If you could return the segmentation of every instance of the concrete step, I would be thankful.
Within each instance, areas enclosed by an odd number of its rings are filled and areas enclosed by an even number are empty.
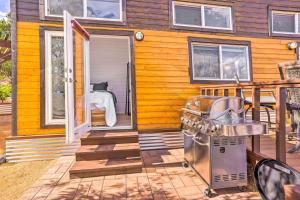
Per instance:
[[[91,161],[76,161],[72,168],[70,170],[70,178],[82,178],[93,177],[102,176],[115,175],[133,173],[138,173],[142,172],[142,161],[140,157],[136,157],[134,158],[112,159],[95,160]]]
[[[81,146],[79,150],[76,153],[76,160],[79,161],[99,160],[104,159],[114,159],[130,157],[139,157],[140,155],[140,147],[139,143],[122,143],[120,144],[115,144],[95,145],[87,145]]]
[[[111,144],[132,143],[138,142],[139,140],[138,132],[91,132],[93,133],[88,133],[88,134],[81,138],[81,145],[92,145]]]

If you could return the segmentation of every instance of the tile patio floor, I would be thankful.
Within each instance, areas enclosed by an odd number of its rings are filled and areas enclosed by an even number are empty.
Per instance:
[[[126,199],[149,200],[191,200],[189,199],[198,200],[207,199],[202,193],[206,186],[196,173],[189,168],[186,169],[181,167],[181,162],[183,159],[183,149],[177,149],[173,150],[146,151],[141,153],[144,161],[143,173],[111,176],[70,180],[68,170],[72,165],[75,157],[62,157],[50,168],[48,172],[39,179],[20,199],[25,200],[42,200],[47,199],[56,200],[79,199],[86,199],[91,200],[95,199],[110,200]],[[210,199],[215,200],[260,200],[260,197],[255,192],[247,192],[241,193],[235,190],[226,190],[224,191],[219,191],[219,195]]]

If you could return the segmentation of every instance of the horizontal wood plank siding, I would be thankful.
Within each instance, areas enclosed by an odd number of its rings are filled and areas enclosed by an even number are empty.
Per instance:
[[[296,56],[294,51],[288,50],[287,45],[291,40],[264,38],[211,35],[212,34],[181,32],[174,32],[150,30],[143,30],[145,37],[144,41],[134,43],[136,69],[137,123],[139,131],[158,129],[177,129],[180,127],[179,118],[179,110],[185,103],[188,97],[200,94],[199,85],[195,84],[190,84],[189,73],[188,37],[193,37],[232,40],[251,41],[253,75],[254,81],[263,81],[280,79],[277,69],[277,64],[284,61],[290,60],[294,60]],[[39,27],[47,24],[43,24],[28,22],[19,22],[17,26],[18,28],[18,42],[17,46],[18,50],[18,135],[49,134],[63,134],[65,129],[40,129],[40,60]],[[139,29],[128,29],[127,30],[136,31]],[[90,26],[86,28],[94,28]]]
[[[17,36],[17,52],[18,50],[17,59],[17,67],[18,65],[17,79],[18,83],[17,88],[18,92],[17,109],[18,116],[17,127],[17,131],[18,135],[29,135],[52,134],[64,134],[64,129],[40,129],[40,96],[41,98],[40,89],[40,79],[41,75],[40,66],[40,40],[39,35],[40,25],[36,23],[18,23],[17,26],[18,31]]]
[[[145,37],[144,42],[135,42],[137,100],[138,120],[138,126],[139,130],[156,129],[180,128],[179,117],[179,109],[184,106],[187,99],[192,96],[200,94],[199,87],[201,85],[190,84],[188,66],[189,66],[188,51],[188,37],[193,37],[219,39],[232,40],[251,41],[252,55],[253,77],[255,81],[279,80],[279,76],[277,68],[277,64],[282,60],[291,60],[295,59],[295,52],[287,49],[288,40],[249,38],[241,37],[219,36],[208,34],[181,33],[157,31],[144,31]]]
[[[269,6],[289,10],[300,10],[300,0],[287,0],[283,1],[279,0],[263,0],[259,1],[255,0],[228,0],[230,1],[222,0],[177,0],[179,1],[208,4],[217,5],[221,5],[232,6],[234,13],[234,26],[235,32],[230,34],[261,37],[269,37],[269,29],[268,8]],[[141,29],[164,30],[181,31],[170,28],[170,12],[169,0],[126,0],[126,12],[127,18],[126,23],[128,28]],[[39,22],[41,18],[39,15],[40,11],[39,9],[44,7],[39,5],[39,0],[17,0],[17,13],[18,21],[22,21]]]

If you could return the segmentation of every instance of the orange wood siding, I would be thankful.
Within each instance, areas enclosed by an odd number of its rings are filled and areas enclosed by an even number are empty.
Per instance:
[[[253,77],[255,81],[278,80],[279,76],[277,68],[277,64],[284,61],[296,59],[295,51],[288,50],[287,45],[291,40],[287,40],[263,38],[256,38],[229,36],[225,36],[210,34],[157,31],[151,30],[142,30],[145,36],[145,40],[141,42],[135,41],[134,45],[136,69],[137,121],[139,130],[164,129],[179,128],[179,114],[178,110],[184,105],[188,97],[199,94],[199,85],[190,84],[189,77],[188,36],[196,37],[250,41],[252,48],[252,57]],[[64,129],[40,129],[40,74],[39,23],[19,22],[18,25],[18,135],[24,135],[58,133],[63,133]]]
[[[63,134],[65,130],[61,129],[41,129],[40,126],[40,72],[40,51],[39,24],[31,23],[18,23],[17,26],[17,71],[18,69],[17,76],[18,80],[17,87],[17,113],[17,131],[18,135],[28,135],[51,134]]]

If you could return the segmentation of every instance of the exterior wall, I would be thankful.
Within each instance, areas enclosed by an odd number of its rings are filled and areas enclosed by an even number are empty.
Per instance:
[[[280,79],[277,70],[277,64],[283,61],[296,59],[295,52],[287,49],[287,45],[290,40],[285,40],[261,38],[254,38],[223,36],[217,36],[209,34],[158,31],[150,30],[143,30],[145,37],[144,41],[140,42],[135,41],[136,84],[137,90],[137,120],[139,130],[179,128],[179,114],[178,110],[184,105],[188,97],[199,94],[199,85],[195,84],[190,84],[189,75],[188,42],[188,37],[214,38],[223,39],[250,41],[252,48],[252,57],[253,77],[255,81],[263,81]],[[18,30],[18,103],[18,135],[64,133],[64,129],[40,129],[40,64],[39,23],[18,22]]]
[[[223,5],[232,6],[234,13],[234,34],[238,35],[257,36],[269,36],[268,13],[268,9],[269,7],[278,9],[300,11],[300,0],[222,0],[176,0],[179,1],[197,3],[217,5]],[[160,30],[170,30],[170,17],[169,0],[126,0],[126,25],[122,27],[131,28],[136,28]],[[39,8],[44,6],[43,5],[44,0],[17,0],[17,5],[18,19],[23,21],[40,22],[40,13]],[[94,22],[99,24],[99,21]]]
[[[200,1],[194,0],[189,2],[197,2],[226,5],[233,5],[235,13],[235,32],[230,34],[200,32],[189,30],[175,30],[169,27],[169,0],[127,0],[127,26],[113,26],[85,23],[87,28],[102,29],[111,29],[141,31],[146,35],[144,41],[135,41],[134,46],[136,70],[137,121],[138,130],[168,129],[179,128],[179,110],[185,103],[188,97],[199,94],[199,85],[190,83],[189,72],[188,37],[239,40],[251,42],[253,76],[254,81],[263,81],[279,79],[277,64],[284,61],[296,59],[295,52],[287,49],[287,45],[291,40],[281,37],[269,37],[268,16],[267,11],[269,3],[273,6],[282,6],[286,8],[294,6],[300,8],[300,0],[289,0],[284,2],[277,0],[268,0],[251,3],[247,0],[229,1]],[[41,98],[40,87],[40,59],[42,55],[40,55],[40,25],[59,26],[46,21],[40,21],[38,0],[23,0],[17,2],[18,13],[17,34],[17,62],[18,74],[17,109],[17,135],[64,134],[64,128],[54,128],[42,129],[40,125],[40,102]]]
[[[40,65],[40,50],[39,25],[31,23],[17,23],[17,67],[18,68],[17,75],[17,116],[18,120],[17,123],[17,131],[18,135],[49,134],[55,134],[64,133],[64,129],[40,129],[40,102],[41,98],[40,89],[40,80],[41,76]]]

